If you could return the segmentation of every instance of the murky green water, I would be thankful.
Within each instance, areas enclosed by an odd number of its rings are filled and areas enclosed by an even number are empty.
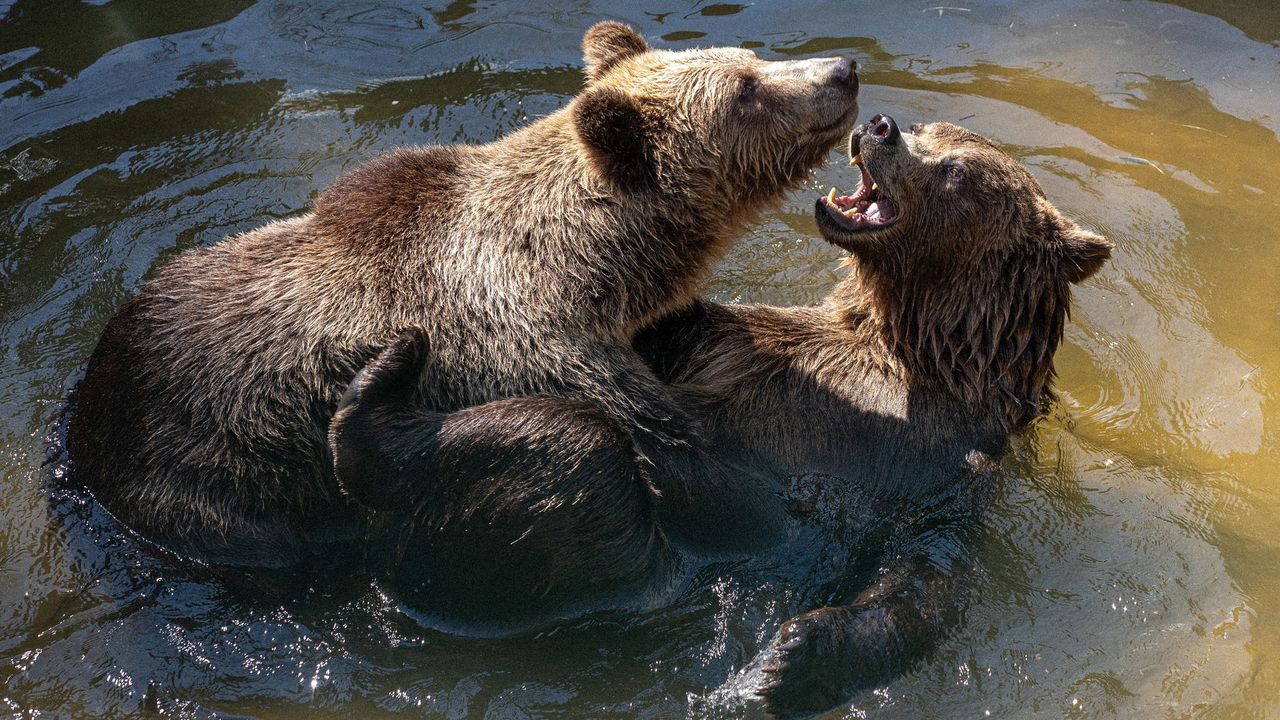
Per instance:
[[[57,488],[58,458],[46,466],[63,403],[106,320],[152,269],[183,250],[301,211],[337,173],[400,143],[487,141],[564,103],[581,85],[577,47],[581,31],[598,18],[625,18],[662,46],[742,44],[769,58],[850,52],[863,65],[863,109],[906,120],[955,119],[1000,141],[1031,168],[1060,208],[1116,242],[1116,259],[1080,291],[1059,363],[1063,401],[1005,463],[1011,480],[990,511],[968,617],[928,663],[831,716],[902,718],[975,717],[1280,717],[1280,8],[1269,0],[1250,2],[970,2],[729,4],[638,2],[398,4],[0,0],[0,714],[66,717],[125,716],[153,709],[186,717],[660,717],[729,714],[707,695],[751,657],[780,621],[786,590],[710,574],[676,606],[654,614],[586,619],[518,640],[469,641],[422,629],[395,612],[364,577],[316,580],[311,591],[275,601],[224,578],[193,576],[149,557],[90,505]],[[834,281],[839,253],[818,239],[810,214],[812,191],[853,180],[837,162],[744,238],[706,291],[717,298],[789,303],[817,300]]]

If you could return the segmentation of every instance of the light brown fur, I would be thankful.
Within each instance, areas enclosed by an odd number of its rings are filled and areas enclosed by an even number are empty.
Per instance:
[[[766,64],[739,50],[653,51],[628,27],[605,23],[592,28],[584,40],[590,83],[567,107],[490,145],[407,148],[378,158],[335,181],[319,198],[314,211],[187,254],[162,269],[109,323],[78,391],[68,442],[75,471],[108,509],[145,536],[183,553],[223,563],[280,564],[297,561],[314,539],[343,530],[358,532],[358,515],[338,492],[324,435],[339,397],[358,368],[406,326],[422,327],[434,348],[419,391],[426,405],[445,411],[514,395],[545,393],[589,399],[618,422],[668,442],[690,442],[694,426],[628,346],[635,327],[684,303],[741,227],[819,164],[857,111],[850,88],[819,83],[814,64]],[[739,87],[745,77],[758,77],[769,104],[738,102]]]

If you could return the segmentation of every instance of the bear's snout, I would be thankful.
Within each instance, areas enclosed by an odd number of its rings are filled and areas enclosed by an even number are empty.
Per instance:
[[[858,80],[856,72],[856,62],[850,58],[845,57],[831,58],[825,60],[829,65],[823,80],[828,84],[844,87],[857,87]]]
[[[877,114],[869,121],[855,128],[849,138],[848,153],[851,158],[857,158],[863,151],[863,140],[867,138],[876,143],[892,146],[896,146],[901,136],[900,130],[894,119],[890,116]]]
[[[871,119],[869,124],[871,135],[883,143],[890,144],[896,144],[900,137],[900,131],[895,121],[891,116],[883,115],[877,115]]]
[[[795,84],[800,83],[823,88],[832,88],[844,93],[858,90],[858,80],[855,60],[847,57],[828,57],[789,61],[775,61],[764,63],[764,74],[775,82],[786,84]]]

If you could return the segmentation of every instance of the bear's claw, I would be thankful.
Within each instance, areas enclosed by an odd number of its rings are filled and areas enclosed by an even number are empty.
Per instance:
[[[841,680],[858,669],[848,666],[851,659],[845,651],[847,615],[846,608],[822,608],[786,622],[771,647],[766,651],[770,656],[760,668],[766,679],[756,688],[756,694],[763,702],[766,711],[779,718],[801,717],[828,709],[845,699],[847,689]]]

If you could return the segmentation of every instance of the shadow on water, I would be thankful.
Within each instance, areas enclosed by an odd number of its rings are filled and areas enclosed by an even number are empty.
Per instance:
[[[487,141],[559,107],[582,86],[577,45],[583,28],[601,17],[627,19],[661,46],[739,45],[772,59],[850,52],[863,67],[863,111],[960,122],[994,138],[1030,167],[1060,209],[1116,242],[1116,259],[1079,292],[1059,360],[1061,402],[1009,456],[985,523],[967,618],[925,665],[833,712],[831,717],[1264,717],[1280,712],[1280,431],[1280,245],[1275,240],[1280,208],[1280,20],[1273,2],[1096,4],[1070,0],[972,4],[698,3],[637,7],[627,3],[256,3],[0,2],[0,479],[0,715],[130,716],[150,710],[187,717],[739,717],[741,702],[722,689],[789,613],[818,602],[827,574],[838,570],[886,517],[850,490],[822,527],[807,527],[794,556],[705,568],[670,608],[593,616],[506,640],[463,639],[415,625],[361,572],[336,577],[224,575],[150,553],[64,480],[61,459],[46,464],[64,401],[107,318],[169,257],[304,209],[336,174],[398,144]],[[854,182],[843,163],[834,162],[748,233],[723,262],[705,291],[716,299],[789,304],[818,301],[838,276],[838,253],[817,238],[810,213],[813,193]]]

